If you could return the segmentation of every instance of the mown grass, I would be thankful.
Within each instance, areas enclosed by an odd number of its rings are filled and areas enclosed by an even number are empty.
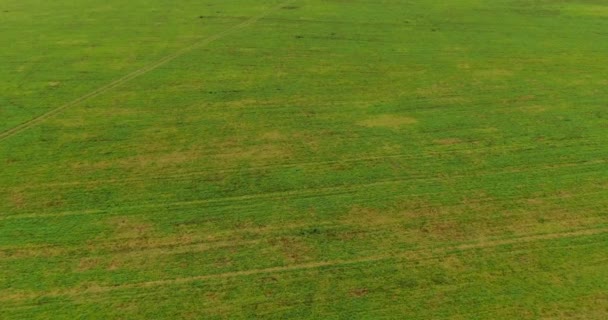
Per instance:
[[[384,318],[523,319],[556,318],[603,319],[608,316],[607,232],[608,228],[607,112],[608,34],[607,6],[600,1],[331,1],[142,1],[6,1],[0,4],[0,37],[4,43],[0,58],[0,132],[5,132],[192,44],[221,33],[263,13],[269,13],[258,21],[196,48],[155,69],[0,140],[0,319],[86,318]]]

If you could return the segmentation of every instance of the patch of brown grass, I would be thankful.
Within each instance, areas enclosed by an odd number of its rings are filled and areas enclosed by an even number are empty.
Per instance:
[[[92,162],[82,162],[74,163],[70,166],[75,170],[101,170],[116,167],[127,169],[139,169],[151,167],[158,168],[170,167],[173,166],[194,161],[202,157],[202,153],[195,150],[189,151],[179,151],[164,153],[153,153],[143,154],[117,159]]]
[[[382,115],[371,118],[358,122],[358,124],[363,126],[370,127],[382,127],[394,129],[399,129],[400,127],[414,124],[418,122],[417,120],[411,117],[395,115],[387,114],[386,115]]]
[[[359,206],[354,206],[346,215],[342,217],[342,223],[347,224],[345,225],[366,226],[383,225],[392,224],[399,221],[391,211],[387,210],[383,212],[378,209]]]
[[[187,151],[183,152],[176,152],[155,154],[145,155],[139,155],[132,158],[121,161],[121,165],[125,167],[133,167],[131,166],[140,167],[155,166],[162,167],[190,162],[200,157],[200,153],[196,151]]]
[[[262,140],[275,141],[285,140],[286,138],[286,136],[277,130],[273,130],[275,131],[270,131],[262,134],[260,137]]]
[[[424,224],[420,229],[420,235],[425,238],[433,239],[443,241],[463,241],[467,239],[468,235],[462,226],[457,221],[453,220],[442,220],[438,221],[431,221]]]
[[[431,98],[434,98],[442,96],[447,96],[451,95],[454,91],[455,90],[451,87],[446,85],[438,84],[434,84],[429,86],[417,89],[416,92],[419,96]]]
[[[582,296],[577,297],[567,303],[563,303],[562,301],[551,304],[541,309],[540,319],[608,319],[608,294],[605,292],[595,292]]]
[[[106,269],[109,271],[114,271],[120,269],[122,266],[122,262],[119,261],[115,259],[114,259],[107,265]]]
[[[25,205],[26,202],[24,194],[21,192],[14,192],[9,195],[9,200],[13,207],[17,209],[22,209]]]
[[[94,269],[95,268],[99,267],[100,263],[100,259],[98,258],[85,258],[81,259],[76,270],[82,272]]]
[[[216,154],[215,156],[218,160],[241,161],[247,160],[248,161],[260,161],[272,159],[286,159],[291,157],[292,153],[291,149],[286,146],[283,146],[271,144],[265,144],[261,145],[248,147],[235,147],[229,152],[221,154]]]
[[[459,69],[467,70],[470,70],[471,69],[471,65],[470,64],[466,62],[461,62],[463,63],[458,63],[457,66]]]
[[[355,297],[362,297],[366,296],[369,292],[370,291],[366,288],[355,288],[349,292],[350,296]]]
[[[441,145],[453,145],[462,143],[462,140],[458,138],[444,138],[446,139],[442,139],[434,140],[435,143]]]
[[[108,223],[114,230],[115,237],[120,238],[140,238],[150,236],[154,229],[152,224],[147,222],[141,221],[133,217],[118,217],[109,219]]]
[[[290,263],[298,263],[303,262],[307,260],[311,254],[312,249],[303,239],[299,239],[294,237],[279,237],[270,241],[271,244],[279,248],[286,260]]]

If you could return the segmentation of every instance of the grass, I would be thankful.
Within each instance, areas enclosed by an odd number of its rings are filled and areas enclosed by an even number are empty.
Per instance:
[[[0,38],[4,43],[0,62],[0,319],[147,318],[220,319],[228,318],[559,319],[605,319],[608,315],[608,242],[607,97],[608,7],[600,1],[517,1],[513,0],[403,1],[183,1],[56,1],[4,0],[0,5]],[[85,100],[76,100],[134,71],[136,76]]]

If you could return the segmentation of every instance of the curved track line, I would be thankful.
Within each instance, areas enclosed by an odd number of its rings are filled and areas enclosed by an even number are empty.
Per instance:
[[[103,294],[119,290],[138,289],[184,284],[197,281],[214,280],[254,275],[279,273],[322,268],[327,267],[336,267],[364,263],[376,262],[394,259],[404,259],[411,258],[419,260],[460,250],[469,250],[489,248],[507,245],[565,238],[596,235],[608,233],[608,228],[592,228],[566,232],[547,234],[537,234],[508,239],[499,239],[473,243],[467,243],[444,247],[415,249],[391,254],[382,254],[357,258],[320,261],[291,265],[229,272],[171,279],[165,279],[112,286],[96,286],[44,292],[37,294],[10,294],[0,297],[0,301],[21,301],[34,298],[67,296],[74,297],[86,294]]]
[[[0,133],[0,142],[1,142],[34,126],[70,107],[77,105],[82,102],[102,94],[131,80],[156,69],[191,51],[196,48],[204,46],[229,34],[253,24],[278,9],[294,1],[295,0],[288,0],[275,7],[249,19],[239,24],[229,28],[219,33],[200,40],[169,55],[149,65],[143,67],[105,85],[91,92],[62,105],[6,131]]]

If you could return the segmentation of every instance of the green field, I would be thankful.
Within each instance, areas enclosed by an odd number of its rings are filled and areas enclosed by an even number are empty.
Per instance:
[[[314,319],[608,319],[608,2],[602,0],[295,0],[286,2],[271,0],[105,0],[0,0],[0,319],[236,319],[241,318]]]

